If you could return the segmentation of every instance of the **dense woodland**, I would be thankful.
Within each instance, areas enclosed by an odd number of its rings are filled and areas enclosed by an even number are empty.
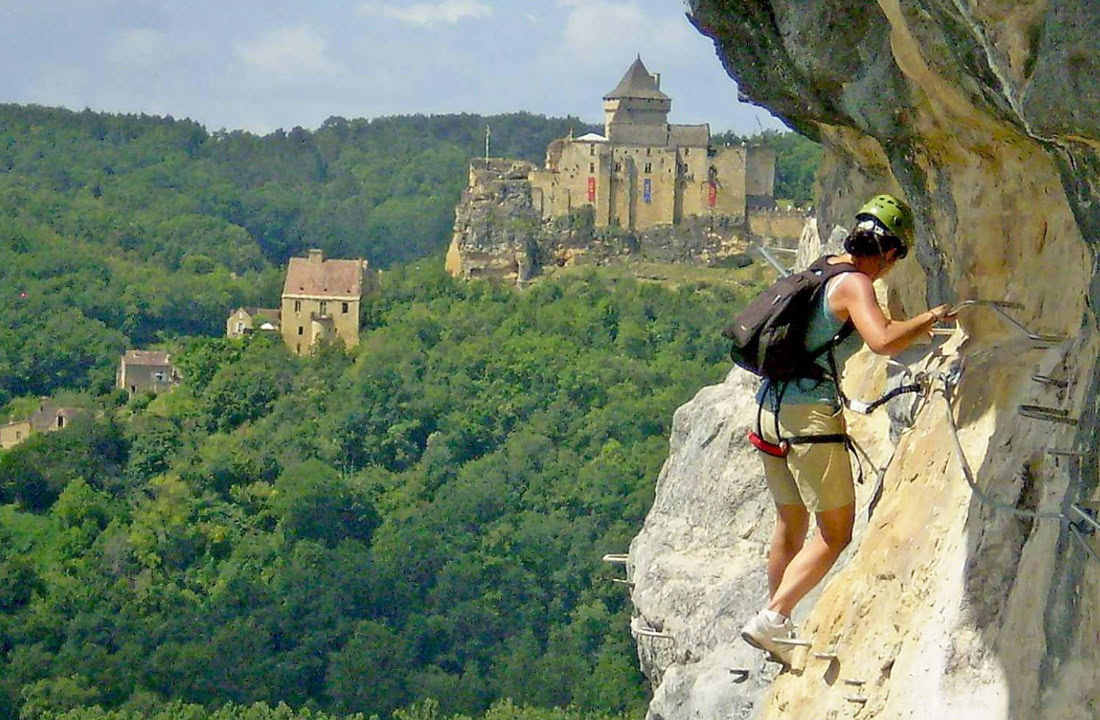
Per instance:
[[[573,720],[642,715],[647,697],[628,629],[628,596],[601,554],[624,551],[648,510],[675,408],[724,374],[728,363],[718,329],[762,281],[754,268],[733,285],[663,287],[584,271],[545,279],[526,291],[453,280],[443,272],[441,255],[469,158],[482,142],[486,117],[460,116],[327,122],[315,132],[211,133],[189,121],[7,106],[0,113],[0,415],[26,413],[38,395],[59,394],[98,413],[0,454],[0,718],[280,719],[396,712],[395,720],[438,720],[485,714],[488,720]],[[362,344],[351,353],[326,345],[307,358],[292,357],[278,338],[223,339],[225,317],[234,306],[277,302],[285,259],[313,245],[388,267],[380,292],[364,302]],[[124,348],[152,344],[172,350],[186,381],[167,396],[129,398],[112,389],[114,366]],[[548,141],[580,123],[521,114],[490,118],[497,153],[539,160]]]

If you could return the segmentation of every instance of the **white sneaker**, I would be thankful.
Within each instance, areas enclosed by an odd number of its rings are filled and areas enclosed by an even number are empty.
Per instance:
[[[744,640],[751,645],[772,655],[776,660],[789,667],[791,663],[792,646],[775,642],[776,639],[788,639],[793,637],[794,629],[793,622],[788,618],[781,623],[775,623],[768,615],[766,610],[761,610],[743,627],[741,635]]]

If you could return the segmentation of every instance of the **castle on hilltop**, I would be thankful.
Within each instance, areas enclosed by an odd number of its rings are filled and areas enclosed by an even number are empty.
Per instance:
[[[743,222],[748,208],[774,208],[775,152],[768,148],[752,146],[711,147],[710,125],[677,125],[667,122],[673,100],[660,90],[660,76],[651,74],[638,56],[616,87],[604,97],[605,132],[555,140],[548,149],[544,168],[530,173],[533,203],[544,219],[563,217],[582,206],[593,207],[596,228],[613,227],[636,230],[680,223],[686,217],[719,215]]]
[[[774,195],[776,157],[773,150],[756,145],[714,146],[708,125],[678,125],[667,122],[673,100],[660,89],[660,76],[649,73],[639,56],[615,88],[604,97],[605,131],[557,139],[549,145],[542,168],[528,161],[488,157],[471,161],[468,184],[456,209],[454,231],[444,266],[452,276],[464,278],[498,278],[523,284],[548,266],[616,262],[629,256],[662,262],[713,265],[742,261],[750,240],[784,244],[796,243],[806,221],[806,210],[777,210]]]

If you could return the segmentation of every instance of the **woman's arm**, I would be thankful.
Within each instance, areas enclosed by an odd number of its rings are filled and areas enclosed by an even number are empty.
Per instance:
[[[928,332],[934,324],[948,317],[950,308],[946,304],[906,320],[891,320],[885,317],[878,303],[870,277],[862,273],[850,273],[837,280],[840,284],[829,298],[830,308],[842,319],[851,319],[859,335],[874,353],[882,355],[894,355],[904,350],[918,337]]]

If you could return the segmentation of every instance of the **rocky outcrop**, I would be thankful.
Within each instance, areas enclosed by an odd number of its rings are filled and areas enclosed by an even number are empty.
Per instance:
[[[884,418],[859,419],[852,427],[882,468],[882,499],[833,577],[802,607],[801,632],[819,650],[836,650],[836,660],[800,657],[795,671],[760,680],[736,639],[736,629],[763,600],[763,547],[771,522],[756,469],[736,440],[745,425],[749,390],[737,376],[704,391],[677,415],[671,455],[661,475],[654,507],[630,552],[638,624],[672,639],[635,632],[643,668],[656,686],[650,715],[668,720],[746,717],[751,708],[761,718],[884,718],[1074,720],[1100,717],[1100,563],[1092,556],[1100,542],[1060,516],[1097,500],[1100,396],[1097,244],[1100,240],[1100,73],[1096,73],[1100,6],[1089,0],[1027,1],[883,0],[871,5],[830,0],[729,2],[690,0],[693,22],[715,41],[720,56],[743,93],[826,146],[816,205],[820,236],[829,237],[874,192],[894,192],[909,201],[918,215],[915,259],[896,269],[879,290],[890,313],[905,317],[934,304],[974,298],[1008,300],[1023,306],[1008,313],[1034,336],[986,307],[964,309],[955,336],[911,360],[935,378],[909,429],[891,428]],[[881,359],[856,356],[845,371],[849,392],[870,399],[887,386],[887,367]],[[948,420],[943,381],[954,380],[952,416],[976,489],[968,485]],[[1045,420],[1020,413],[1021,404],[1056,408]],[[735,684],[729,669],[753,669],[748,682]],[[1051,449],[1084,453],[1078,457],[1050,454]],[[752,687],[768,687],[758,700]]]
[[[457,207],[453,238],[445,261],[447,271],[457,277],[491,277],[522,282],[530,277],[537,262],[538,251],[536,235],[541,224],[539,215],[532,203],[531,188],[526,178],[535,165],[521,161],[493,159],[473,163],[470,168],[469,182]]]

